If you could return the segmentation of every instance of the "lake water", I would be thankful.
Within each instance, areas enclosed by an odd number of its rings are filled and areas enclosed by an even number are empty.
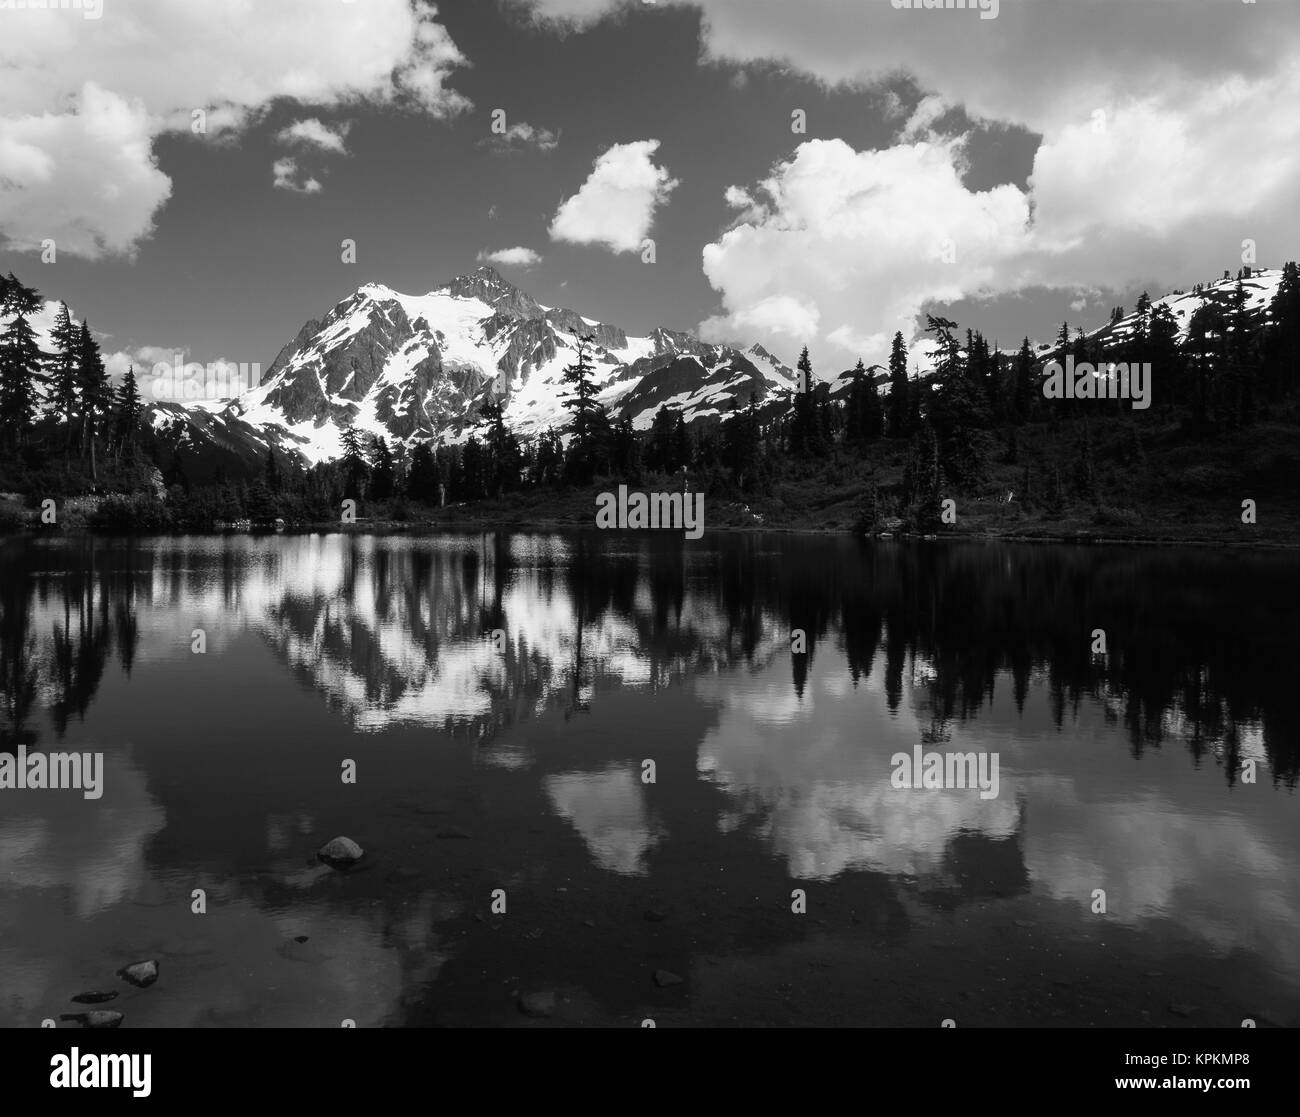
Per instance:
[[[491,533],[448,536],[287,535],[134,539],[32,538],[0,542],[0,751],[103,753],[103,797],[46,788],[0,789],[0,1026],[30,1026],[80,1009],[69,997],[114,990],[127,1026],[543,1025],[519,1009],[520,996],[554,994],[550,1023],[620,1025],[1029,1025],[1267,1026],[1300,1024],[1300,715],[1300,558],[1292,554],[978,544],[869,543],[841,537]],[[898,788],[893,757],[915,749],[998,760],[997,796],[972,788]],[[362,864],[342,872],[313,861],[316,849],[341,834],[365,848]],[[118,967],[150,957],[161,963],[158,983],[136,990],[113,976]]]

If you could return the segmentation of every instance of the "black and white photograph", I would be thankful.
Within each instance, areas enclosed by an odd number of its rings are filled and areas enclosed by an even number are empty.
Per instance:
[[[1300,2],[1241,0],[0,0],[0,1028],[32,1034],[22,1060],[50,1098],[156,1097],[201,1028],[254,1059],[274,1057],[266,1029],[388,1030],[380,1040],[334,1036],[284,1063],[385,1060],[407,1030],[872,1029],[897,1061],[921,1041],[957,1053],[980,1031],[1019,1029],[1046,1054],[1087,1030],[1112,1046],[1079,1060],[1103,1095],[1249,1090],[1252,1046],[1300,1018]],[[616,1048],[633,1065],[659,1046],[646,1039]]]

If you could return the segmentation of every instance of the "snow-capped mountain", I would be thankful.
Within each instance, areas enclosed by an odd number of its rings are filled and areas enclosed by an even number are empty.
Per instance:
[[[1166,305],[1178,327],[1178,340],[1181,344],[1186,338],[1189,325],[1198,309],[1206,305],[1216,303],[1226,311],[1231,307],[1238,281],[1234,276],[1201,285],[1200,291],[1176,292],[1151,300],[1151,313]],[[1240,280],[1245,297],[1244,312],[1253,325],[1264,319],[1276,295],[1282,279],[1282,269],[1256,269],[1248,277]],[[1098,342],[1106,349],[1128,342],[1138,328],[1138,314],[1134,311],[1084,335],[1090,340]],[[1055,343],[1038,345],[1038,355],[1044,357],[1056,351]]]
[[[313,463],[339,456],[341,432],[350,426],[408,448],[417,441],[463,442],[480,423],[479,408],[491,397],[504,402],[506,423],[523,439],[566,427],[564,369],[575,361],[579,333],[593,338],[590,354],[600,401],[615,421],[629,417],[636,429],[645,430],[665,405],[680,408],[687,423],[720,418],[736,407],[793,390],[795,373],[758,345],[746,351],[704,343],[686,333],[657,328],[647,337],[631,337],[616,326],[586,318],[569,309],[543,306],[487,266],[419,296],[406,295],[379,284],[366,284],[318,320],[308,321],[273,361],[261,384],[231,400],[189,405],[158,404],[153,419],[156,426],[180,417],[186,424],[186,440],[199,447],[209,441],[235,453],[269,445]]]

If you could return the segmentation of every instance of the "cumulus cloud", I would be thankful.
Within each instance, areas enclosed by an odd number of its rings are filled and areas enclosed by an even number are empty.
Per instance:
[[[277,137],[282,144],[305,146],[341,155],[347,155],[345,140],[351,125],[344,123],[333,129],[316,118],[309,118],[297,121],[281,130]]]
[[[1300,93],[1300,6],[1223,4],[1213,0],[1090,0],[1003,4],[996,20],[980,20],[978,10],[904,10],[852,0],[681,0],[701,11],[705,58],[740,65],[778,62],[828,83],[879,89],[899,74],[908,75],[925,96],[908,113],[891,87],[885,92],[899,152],[933,139],[933,126],[954,106],[975,120],[1018,125],[1042,137],[1024,199],[1033,221],[1023,227],[1003,211],[990,216],[973,196],[953,195],[958,209],[943,216],[958,249],[957,266],[936,272],[927,254],[899,250],[915,234],[916,212],[899,195],[919,168],[909,155],[885,164],[905,177],[877,184],[879,197],[901,202],[910,227],[885,236],[883,248],[900,290],[877,307],[878,273],[873,263],[853,263],[814,231],[802,238],[790,221],[802,210],[797,198],[750,218],[753,229],[729,232],[705,251],[706,271],[722,293],[725,310],[711,325],[734,329],[775,293],[771,277],[804,251],[827,251],[829,278],[796,271],[778,292],[819,317],[821,339],[837,351],[869,342],[914,317],[922,299],[942,300],[981,289],[993,295],[1037,284],[1068,289],[1186,282],[1237,264],[1243,239],[1256,240],[1262,264],[1279,264],[1300,244],[1300,120],[1292,110]],[[611,0],[531,0],[537,17],[583,23],[630,11]],[[839,211],[861,217],[880,203],[843,193]],[[738,262],[746,253],[759,272],[750,278],[738,273]],[[759,243],[783,248],[775,259],[751,254]],[[748,187],[740,183],[726,201],[740,209]],[[988,241],[989,219],[1000,223],[997,244]],[[854,303],[856,325],[841,319]],[[778,183],[793,172],[776,169]]]
[[[491,263],[499,266],[518,267],[526,270],[534,267],[541,263],[543,257],[529,247],[517,246],[490,252],[486,250],[479,251],[477,258],[479,263]]]
[[[504,132],[492,134],[479,145],[501,152],[533,149],[548,153],[558,147],[559,139],[558,133],[523,122],[519,122],[509,126]]]
[[[652,226],[656,209],[666,203],[671,193],[679,184],[664,167],[654,165],[653,157],[661,142],[651,139],[614,145],[597,159],[592,172],[578,192],[561,204],[549,229],[551,239],[577,244],[602,245],[617,253],[639,251]]]
[[[319,193],[322,189],[321,183],[313,177],[301,177],[296,161],[292,158],[286,157],[275,161],[272,168],[274,187],[294,192],[310,194]]]
[[[930,298],[955,299],[987,287],[1024,246],[1030,217],[1027,195],[1010,184],[978,193],[962,184],[962,148],[960,140],[929,140],[878,151],[858,152],[841,140],[808,141],[752,190],[735,188],[727,193],[732,205],[743,209],[738,223],[702,251],[705,275],[722,296],[725,312],[701,324],[702,335],[719,340],[755,337],[766,346],[788,348],[791,341],[825,341],[842,355],[882,362],[895,330],[911,335],[920,306]]]
[[[39,250],[44,239],[54,239],[58,251],[92,258],[107,253],[131,254],[137,241],[152,232],[154,211],[171,195],[171,181],[159,170],[151,152],[151,131],[146,111],[139,101],[130,101],[89,82],[80,90],[73,112],[0,116],[0,233],[9,248],[19,251]]]
[[[192,360],[191,351],[183,347],[168,348],[152,344],[104,352],[105,367],[113,383],[120,384],[129,370],[133,369],[142,400],[147,404],[164,401],[227,400],[260,384],[262,369],[258,362],[240,362],[224,358],[204,363]]]
[[[190,133],[196,109],[208,113],[206,138],[228,137],[257,119],[269,104],[280,97],[315,106],[391,104],[444,119],[469,107],[469,101],[447,85],[450,74],[467,63],[429,5],[415,7],[406,0],[369,0],[364,4],[321,4],[315,0],[280,0],[256,4],[182,4],[169,0],[134,0],[103,19],[27,18],[16,12],[5,19],[0,48],[0,244],[26,251],[53,236],[64,250],[87,257],[129,252],[152,231],[155,212],[168,198],[172,184],[153,162],[152,142],[164,132]],[[158,65],[158,43],[167,43],[166,65]]]

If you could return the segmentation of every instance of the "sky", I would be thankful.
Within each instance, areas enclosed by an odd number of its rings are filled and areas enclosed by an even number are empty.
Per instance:
[[[660,325],[767,348],[791,363],[805,344],[820,375],[886,360],[894,331],[912,339],[930,311],[980,329],[1004,348],[1053,337],[1062,319],[1093,329],[1118,305],[1215,278],[1246,263],[1277,267],[1300,252],[1300,3],[1290,0],[980,0],[987,9],[899,8],[904,0],[444,0],[436,5],[398,0],[65,0],[65,9],[31,10],[36,0],[0,0],[0,266],[88,320],[117,372],[183,352],[187,360],[269,364],[298,330],[368,281],[419,294],[488,262],[537,299],[643,334]]]

